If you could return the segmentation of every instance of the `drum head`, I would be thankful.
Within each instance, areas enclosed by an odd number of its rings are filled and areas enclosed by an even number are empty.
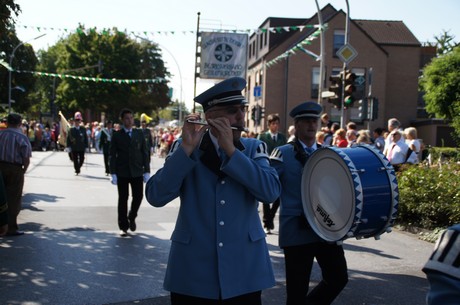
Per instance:
[[[333,149],[327,148],[316,150],[308,160],[304,168],[302,178],[302,201],[305,215],[310,225],[317,234],[326,241],[337,241],[345,238],[353,223],[355,211],[355,189],[353,179],[348,166],[344,161]]]

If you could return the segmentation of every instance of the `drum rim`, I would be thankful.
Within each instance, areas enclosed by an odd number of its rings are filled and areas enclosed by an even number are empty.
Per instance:
[[[316,217],[311,218],[306,212],[308,205],[304,204],[305,192],[307,191],[303,188],[301,189],[302,195],[302,204],[304,214],[313,230],[322,238],[327,241],[336,242],[340,242],[348,238],[354,237],[357,239],[373,237],[378,240],[384,232],[390,233],[396,218],[399,205],[399,192],[396,174],[394,168],[385,156],[378,150],[372,146],[367,144],[360,144],[354,145],[348,148],[354,148],[358,147],[365,148],[377,157],[381,164],[380,171],[385,171],[388,183],[390,194],[391,205],[388,210],[383,226],[370,234],[356,236],[359,226],[364,206],[363,197],[363,187],[360,176],[357,172],[356,167],[350,156],[347,155],[344,149],[333,147],[323,147],[315,151],[312,156],[320,151],[324,149],[329,149],[335,152],[348,166],[348,173],[356,185],[352,187],[353,197],[355,200],[355,213],[353,221],[349,226],[349,230],[345,235],[338,239],[327,236],[322,231],[316,227]],[[313,158],[309,158],[303,169],[302,178],[302,186],[310,183],[305,184],[307,168],[307,164]]]
[[[323,147],[318,149],[312,154],[303,168],[302,175],[301,185],[309,185],[306,181],[308,178],[306,173],[309,171],[308,163],[313,161],[313,156],[322,150],[327,149],[334,152],[335,155],[338,155],[338,160],[344,161],[344,165],[348,165],[345,170],[351,184],[351,197],[355,199],[352,208],[355,212],[352,220],[344,226],[344,232],[342,237],[336,239],[326,235],[323,231],[317,228],[315,222],[310,218],[316,218],[309,215],[306,210],[304,203],[304,199],[306,196],[305,192],[306,192],[305,188],[301,188],[301,194],[303,210],[305,216],[311,227],[315,232],[319,236],[323,239],[330,242],[338,242],[344,240],[349,237],[351,230],[360,219],[363,208],[363,197],[362,184],[359,176],[356,172],[356,167],[352,160],[339,148],[331,147]],[[352,182],[356,183],[354,186]]]
[[[334,147],[330,147],[340,155],[344,161],[348,163],[349,165],[348,169],[352,178],[352,180],[356,182],[356,185],[353,190],[355,199],[355,216],[353,221],[347,233],[341,240],[344,240],[348,238],[355,237],[355,233],[359,226],[359,224],[362,218],[362,212],[364,207],[363,196],[363,192],[361,178],[357,172],[357,168],[349,156],[340,148]]]

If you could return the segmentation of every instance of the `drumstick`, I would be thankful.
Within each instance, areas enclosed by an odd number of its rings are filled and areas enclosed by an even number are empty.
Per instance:
[[[187,120],[188,123],[196,124],[199,125],[208,126],[210,125],[205,122],[199,121],[197,121]],[[248,129],[244,127],[237,127],[231,126],[231,129],[234,130],[243,131],[248,132]]]

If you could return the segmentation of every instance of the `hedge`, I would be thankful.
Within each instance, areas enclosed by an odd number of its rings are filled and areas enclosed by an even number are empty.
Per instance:
[[[460,222],[460,164],[456,162],[448,162],[429,166],[427,164],[413,165],[404,165],[397,174],[400,197],[398,216],[395,224],[406,226],[413,226],[425,229],[432,230],[438,228],[444,228]]]

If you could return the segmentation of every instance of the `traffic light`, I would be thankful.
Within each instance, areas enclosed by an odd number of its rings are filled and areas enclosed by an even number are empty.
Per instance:
[[[366,98],[359,100],[359,109],[358,107],[359,112],[358,116],[361,121],[368,120],[368,102],[367,98]]]
[[[352,107],[355,100],[355,97],[353,96],[353,92],[356,92],[356,88],[354,84],[356,78],[355,74],[348,70],[346,70],[345,73],[344,77],[345,81],[344,98],[344,107]]]
[[[252,106],[251,111],[251,118],[255,125],[259,125],[264,115],[264,109],[263,107],[259,105],[254,105],[256,106]]]
[[[331,82],[331,84],[329,88],[329,91],[333,93],[334,95],[328,98],[328,102],[334,104],[335,107],[340,109],[342,105],[342,77],[341,79],[342,74],[338,74],[336,75],[332,75],[328,78]]]
[[[372,120],[376,120],[378,117],[378,105],[379,103],[377,98],[373,97],[371,100],[371,115],[370,119]]]
[[[171,110],[172,115],[173,119],[174,119],[178,120],[179,118],[179,111],[178,107],[173,107]]]
[[[258,123],[259,125],[261,121],[264,116],[264,111],[265,111],[264,107],[263,107],[259,105],[257,106],[258,108]]]

